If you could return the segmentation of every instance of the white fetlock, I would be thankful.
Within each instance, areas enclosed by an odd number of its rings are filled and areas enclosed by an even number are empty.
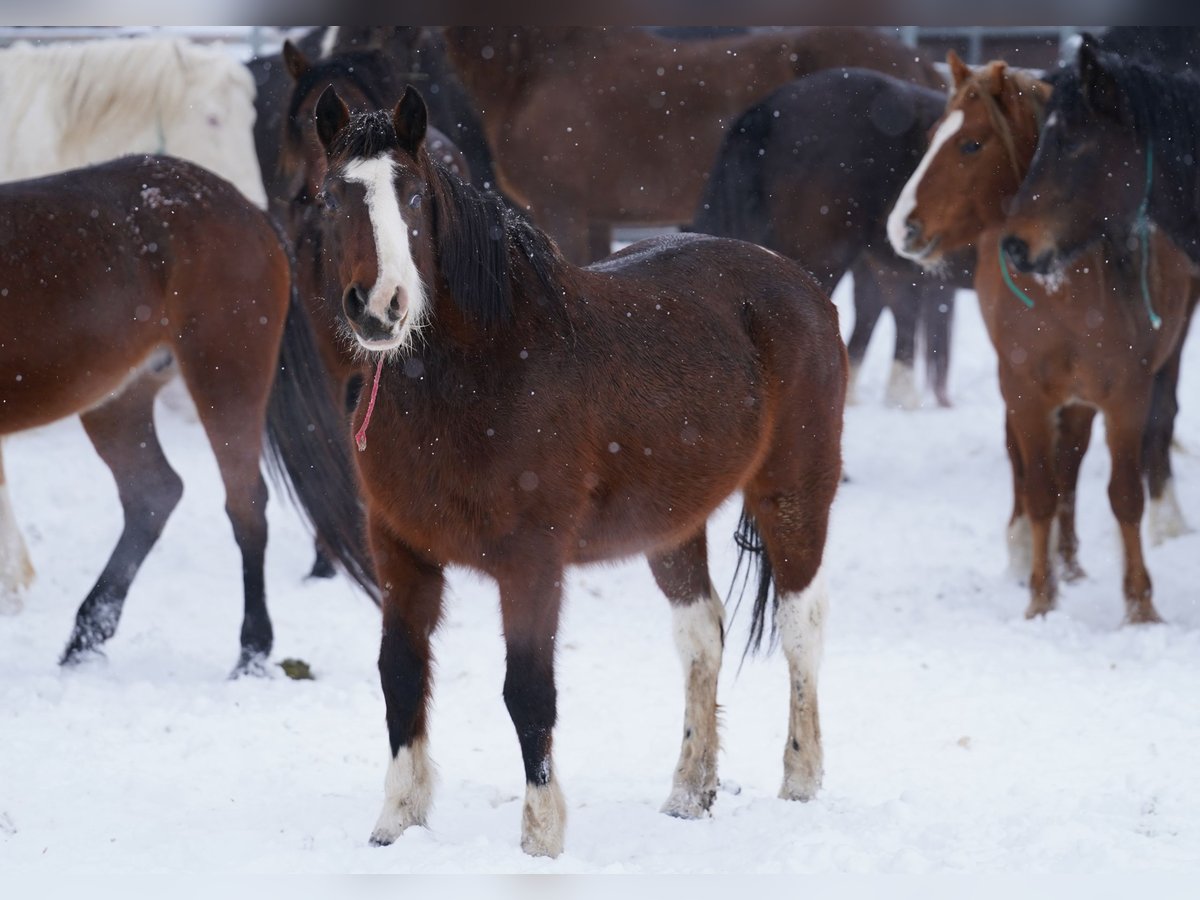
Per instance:
[[[371,844],[385,846],[391,844],[409,827],[425,825],[432,798],[432,768],[427,755],[425,742],[421,740],[400,749],[389,765],[385,781],[385,800],[370,839]]]
[[[563,851],[566,813],[565,801],[553,775],[545,786],[528,785],[523,809],[521,847],[526,854],[533,856],[557,857]]]
[[[886,391],[885,398],[887,405],[909,411],[917,409],[921,406],[921,400],[917,385],[913,367],[902,363],[893,363]]]

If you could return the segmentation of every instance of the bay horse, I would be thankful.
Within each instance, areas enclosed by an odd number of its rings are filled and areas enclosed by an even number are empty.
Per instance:
[[[281,222],[298,256],[297,283],[315,331],[318,347],[336,402],[353,410],[361,382],[362,359],[340,316],[340,309],[327,301],[317,276],[323,255],[319,226],[312,209],[325,170],[325,154],[315,131],[314,110],[317,99],[326,87],[335,86],[358,108],[383,109],[383,96],[399,96],[402,86],[395,83],[396,60],[371,46],[362,38],[363,50],[339,51],[335,42],[333,54],[311,61],[298,46],[286,40],[281,53],[291,86],[280,131],[273,185],[272,205],[276,219]],[[465,157],[445,135],[430,125],[426,141],[427,149],[442,165],[466,181],[471,176]],[[327,554],[318,546],[309,577],[332,577],[337,571]]]
[[[43,178],[0,184],[0,235],[4,235],[1,285],[5,309],[0,355],[0,435],[8,435],[75,415],[116,480],[125,526],[107,564],[82,604],[61,662],[70,666],[92,654],[115,632],[129,588],[180,498],[184,486],[163,453],[155,433],[153,406],[158,389],[177,369],[191,395],[217,461],[226,493],[226,508],[242,558],[245,610],[236,675],[261,673],[273,642],[263,577],[267,490],[260,468],[265,425],[270,424],[270,460],[295,491],[326,546],[362,586],[372,590],[371,565],[364,546],[344,422],[330,402],[312,360],[316,353],[304,310],[293,296],[289,253],[273,222],[228,183],[199,166],[171,157],[128,157]]]
[[[888,241],[885,224],[889,210],[926,149],[926,133],[943,112],[946,94],[867,69],[837,68],[814,73],[783,86],[735,120],[723,140],[690,230],[753,241],[799,261],[829,293],[848,271],[853,271],[855,318],[849,344],[851,395],[876,322],[884,306],[891,308],[896,327],[894,360],[887,391],[888,404],[911,408],[920,404],[914,371],[918,323],[925,327],[928,370],[937,401],[944,407],[950,404],[947,387],[954,292],[957,287],[971,287],[970,266],[965,258],[945,267],[945,277],[931,276],[910,261],[897,257]]]
[[[426,151],[427,107],[411,85],[391,112],[351,113],[334,89],[325,90],[316,106],[316,128],[329,159],[320,197],[332,285],[356,342],[375,363],[374,383],[354,415],[370,542],[383,592],[383,632],[379,663],[391,752],[383,804],[371,841],[387,845],[428,816],[432,789],[427,737],[432,635],[441,617],[445,567],[462,564],[498,582],[508,668],[502,692],[520,743],[526,779],[521,845],[528,854],[557,856],[563,848],[565,809],[550,752],[556,714],[555,649],[566,566],[644,554],[674,613],[675,639],[687,680],[683,744],[665,813],[688,818],[707,814],[717,787],[716,686],[724,639],[723,609],[707,571],[705,520],[735,490],[744,492],[743,547],[763,550],[750,642],[758,643],[772,608],[792,679],[782,797],[806,801],[817,792],[822,773],[816,683],[826,602],[820,571],[829,513],[841,472],[840,438],[848,366],[834,306],[799,265],[754,244],[681,234],[641,242],[585,270],[569,264],[547,236],[492,195],[483,194],[440,167]]]
[[[557,241],[567,258],[580,265],[610,253],[612,225],[682,226],[690,222],[724,133],[738,115],[780,85],[817,70],[837,66],[864,66],[930,87],[942,82],[934,66],[915,57],[914,50],[870,28],[819,27],[700,40],[670,40],[636,27],[450,26],[443,28],[446,50],[476,102],[494,158],[498,187],[522,207]]]
[[[223,176],[261,207],[266,199],[252,140],[254,85],[244,67],[225,51],[180,39],[136,38],[58,44],[44,47],[18,43],[0,51],[0,119],[8,124],[7,137],[0,145],[0,181],[37,177],[135,152],[160,152],[187,158]],[[11,508],[0,455],[0,612],[17,612],[22,606],[22,595],[35,574]]]
[[[949,59],[955,87],[926,155],[904,190],[888,223],[896,250],[923,265],[933,265],[945,253],[968,245],[976,248],[976,288],[983,317],[998,358],[1000,388],[1006,404],[1006,437],[1014,478],[1014,506],[1010,524],[1010,550],[1029,550],[1030,618],[1055,608],[1056,580],[1050,557],[1051,527],[1057,520],[1059,553],[1067,579],[1081,578],[1075,529],[1075,484],[1097,409],[1104,414],[1112,466],[1108,493],[1124,546],[1126,622],[1158,622],[1139,532],[1144,508],[1143,473],[1150,475],[1152,502],[1162,533],[1178,533],[1184,528],[1170,478],[1169,442],[1175,412],[1174,395],[1182,343],[1197,292],[1188,259],[1161,233],[1149,237],[1146,259],[1125,245],[1109,241],[1085,253],[1064,269],[1057,287],[1011,271],[1001,241],[1010,226],[1004,215],[1032,161],[1051,87],[998,61],[974,72],[951,51]],[[1139,282],[1147,284],[1154,301],[1143,303]]]

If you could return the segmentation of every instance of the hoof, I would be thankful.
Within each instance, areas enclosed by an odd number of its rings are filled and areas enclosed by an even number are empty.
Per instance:
[[[95,663],[107,662],[107,657],[98,647],[87,645],[77,645],[73,642],[64,652],[59,661],[61,667],[71,669]]]
[[[243,677],[266,678],[271,674],[268,666],[267,653],[243,650],[238,662],[230,674],[229,680],[237,680]]]
[[[1128,610],[1124,620],[1125,625],[1141,625],[1164,624],[1164,621],[1151,604]]]
[[[376,831],[371,834],[368,842],[371,847],[383,847],[390,846],[396,839],[399,835],[393,835]]]
[[[1076,560],[1062,561],[1061,572],[1061,576],[1062,580],[1068,583],[1076,583],[1086,578],[1086,573]]]
[[[22,612],[24,607],[23,592],[19,590],[14,590],[6,588],[0,588],[0,616],[15,616]]]
[[[308,579],[330,579],[335,577],[337,573],[336,569],[330,560],[322,553],[318,553],[315,558],[309,573],[306,577]]]
[[[1029,620],[1045,616],[1056,608],[1054,602],[1035,600],[1031,601],[1024,614],[1025,618]]]
[[[785,778],[779,793],[779,798],[790,801],[808,802],[814,798],[819,791],[822,780],[822,773],[807,777],[795,776]]]
[[[700,819],[709,814],[715,798],[715,790],[703,790],[698,792],[681,789],[675,789],[671,794],[660,809],[662,813],[675,818],[684,819]]]

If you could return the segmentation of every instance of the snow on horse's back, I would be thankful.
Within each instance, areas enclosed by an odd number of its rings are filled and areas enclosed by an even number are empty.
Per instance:
[[[98,162],[129,153],[164,153],[188,159],[228,179],[259,207],[265,207],[266,199],[253,141],[255,84],[247,68],[225,51],[177,38],[134,38],[58,44],[44,47],[19,43],[0,52],[0,113],[9,126],[9,143],[0,150],[0,178],[7,180],[33,177]]]

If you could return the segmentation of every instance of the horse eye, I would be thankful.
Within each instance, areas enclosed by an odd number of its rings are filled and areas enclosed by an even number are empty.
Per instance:
[[[965,155],[973,154],[977,152],[981,149],[982,145],[979,141],[969,141],[963,143],[960,147],[960,151]]]
[[[421,194],[418,193],[413,195],[410,199],[409,203],[410,207],[416,209],[420,208],[422,203],[422,199]]]
[[[336,210],[338,207],[338,203],[336,199],[326,191],[321,191],[317,197],[318,202],[326,209],[332,211]]]

